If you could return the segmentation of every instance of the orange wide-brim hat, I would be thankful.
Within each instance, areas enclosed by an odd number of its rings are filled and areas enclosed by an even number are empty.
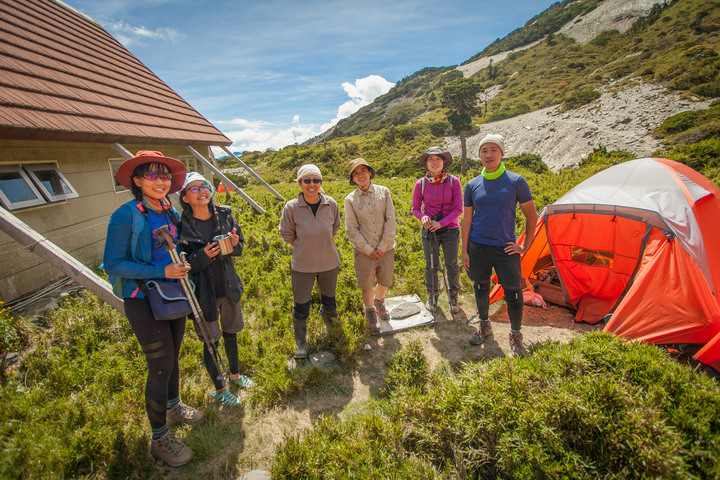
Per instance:
[[[168,167],[172,176],[171,185],[169,193],[173,193],[179,191],[183,186],[186,174],[186,168],[184,164],[178,160],[173,158],[164,156],[160,151],[138,151],[135,156],[123,162],[116,173],[115,177],[118,182],[125,187],[132,190],[133,181],[132,180],[132,174],[137,166],[147,163],[160,163]]]

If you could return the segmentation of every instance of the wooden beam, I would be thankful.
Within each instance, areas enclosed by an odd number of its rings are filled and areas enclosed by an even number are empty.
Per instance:
[[[110,146],[126,160],[133,157],[134,155],[125,148],[125,147],[118,143],[115,143]]]
[[[249,203],[257,211],[263,215],[266,211],[246,194],[216,167],[188,144],[185,148],[197,159],[213,171],[217,176],[221,178],[226,185],[230,185],[234,190],[239,195]]]
[[[123,300],[115,296],[109,283],[76,259],[6,210],[0,207],[0,229],[30,251],[36,254],[94,294],[114,308],[124,314]]]
[[[268,189],[279,199],[284,202],[285,200],[283,196],[276,191],[268,184],[246,164],[239,158],[236,155],[229,151],[227,147],[221,145],[221,147],[226,153],[232,157],[247,171],[254,177],[263,185]]]

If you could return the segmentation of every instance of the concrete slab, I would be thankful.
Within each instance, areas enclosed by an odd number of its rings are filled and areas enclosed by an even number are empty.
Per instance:
[[[385,335],[413,328],[431,325],[435,323],[434,315],[426,309],[424,303],[417,294],[392,297],[385,297],[385,305],[390,315],[390,321],[380,320],[381,331],[381,335]],[[417,313],[406,316],[407,312],[418,311]],[[397,318],[399,312],[405,318]],[[397,313],[393,315],[395,308]]]

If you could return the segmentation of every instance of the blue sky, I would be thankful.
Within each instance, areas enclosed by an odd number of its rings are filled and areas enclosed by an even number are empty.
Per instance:
[[[234,141],[232,151],[276,149],[311,138],[387,91],[396,82],[427,66],[437,67],[460,64],[550,6],[552,0],[438,0],[386,1],[372,0],[262,0],[64,0],[67,4],[92,17],[197,110]]]

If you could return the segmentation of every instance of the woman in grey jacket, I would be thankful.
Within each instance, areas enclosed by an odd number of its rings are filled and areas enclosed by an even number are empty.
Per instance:
[[[311,292],[316,279],[320,290],[322,307],[320,311],[321,316],[330,329],[337,321],[337,312],[335,295],[337,278],[340,264],[340,258],[333,238],[341,226],[338,206],[333,198],[324,194],[322,190],[322,174],[316,165],[308,164],[302,166],[298,171],[296,179],[302,191],[296,198],[289,201],[285,205],[280,219],[279,232],[282,238],[293,247],[291,263],[293,299],[293,321],[296,350],[294,355],[296,359],[307,359],[306,332],[310,306]]]

